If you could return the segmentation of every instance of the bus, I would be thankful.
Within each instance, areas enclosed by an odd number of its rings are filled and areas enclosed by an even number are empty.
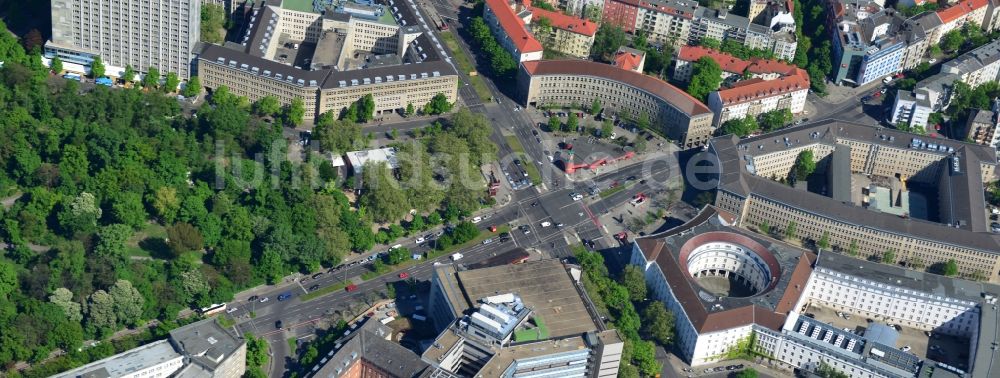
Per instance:
[[[209,316],[221,313],[227,310],[227,306],[226,302],[221,304],[214,304],[204,308],[201,308],[200,311],[201,315],[205,316]]]

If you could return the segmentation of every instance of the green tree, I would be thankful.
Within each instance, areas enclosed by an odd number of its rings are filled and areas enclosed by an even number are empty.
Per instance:
[[[797,180],[804,180],[815,171],[816,167],[813,151],[810,148],[805,150],[801,151],[797,157],[792,170],[794,179]]]
[[[659,301],[652,301],[642,313],[642,333],[646,335],[661,345],[668,346],[672,343],[674,331],[674,317],[673,313],[667,310],[665,304]]]
[[[570,112],[568,116],[567,121],[564,126],[563,131],[566,132],[571,132],[576,131],[579,125],[579,120],[575,112]]]
[[[758,131],[759,127],[755,118],[748,114],[746,117],[739,119],[732,119],[724,122],[719,131],[724,135],[728,135],[730,134],[738,136],[742,138]]]
[[[136,73],[134,69],[131,65],[126,65],[126,67],[123,74],[121,78],[122,79],[124,83],[129,83],[134,81]]]
[[[125,243],[132,234],[132,230],[129,226],[121,224],[113,224],[103,227],[97,232],[98,240],[93,252],[98,256],[112,259],[115,261],[124,261],[126,253]]]
[[[598,29],[593,43],[591,49],[591,55],[594,59],[609,62],[617,50],[626,43],[627,38],[624,31],[621,27],[615,26],[610,23],[602,23]]]
[[[292,99],[291,103],[285,107],[285,111],[284,118],[287,126],[296,127],[303,123],[305,112],[304,103],[302,99],[297,97]]]
[[[394,178],[390,169],[385,163],[368,163],[363,170],[363,180],[364,188],[359,203],[368,210],[376,222],[395,222],[402,218],[410,208],[406,197],[398,182]]]
[[[752,368],[748,368],[744,370],[743,370],[736,374],[736,378],[757,378],[758,376],[758,372]]]
[[[548,124],[549,130],[552,131],[557,131],[561,130],[561,127],[562,123],[558,117],[554,115],[552,115],[549,119]]]
[[[166,223],[171,223],[175,218],[180,208],[180,200],[178,197],[176,189],[172,187],[160,187],[155,192],[151,201],[152,206],[161,220],[162,220]]]
[[[889,249],[882,254],[882,262],[886,264],[888,264],[895,263],[896,259],[896,253],[894,249]]]
[[[647,294],[647,289],[644,276],[642,271],[638,266],[632,265],[627,265],[624,269],[622,277],[622,283],[628,291],[630,299],[633,301],[641,301],[645,299]]]
[[[771,231],[770,223],[766,220],[764,220],[758,227],[762,233],[766,235],[770,235]]]
[[[118,280],[110,289],[108,293],[114,299],[113,306],[113,310],[118,323],[122,325],[134,326],[140,323],[141,316],[145,303],[145,299],[139,291],[127,280]]]
[[[424,113],[434,115],[446,113],[452,110],[453,105],[449,103],[447,97],[441,93],[437,93],[431,100],[428,104],[429,112]]]
[[[776,109],[760,115],[760,127],[766,132],[770,132],[781,128],[791,123],[793,119],[793,115],[789,109]]]
[[[722,81],[722,70],[718,63],[708,57],[702,57],[695,62],[693,66],[693,75],[687,89],[688,94],[700,101],[705,102],[710,92],[717,90]]]
[[[406,108],[405,115],[407,116],[411,116],[415,114],[415,109],[412,102],[410,103],[408,103]]]
[[[101,334],[106,333],[117,328],[118,323],[114,309],[115,301],[113,297],[104,290],[97,290],[88,297],[86,323],[89,328]]]
[[[373,96],[369,93],[362,97],[359,101],[359,117],[361,122],[367,122],[374,119],[375,105]]]
[[[52,294],[48,297],[50,302],[58,306],[62,311],[67,320],[74,323],[80,323],[83,318],[81,304],[74,301],[72,292],[65,288],[61,287],[54,290]]]
[[[857,243],[856,240],[852,240],[848,248],[847,253],[851,256],[857,256],[859,252],[859,248]]]
[[[177,89],[180,81],[176,73],[172,72],[167,72],[165,79],[165,83],[162,89],[165,93],[174,93]]]
[[[253,103],[252,107],[255,113],[259,116],[268,116],[272,117],[278,114],[281,110],[282,106],[277,98],[271,95],[269,95],[261,98]]]
[[[192,76],[188,81],[183,90],[182,95],[188,98],[194,98],[198,96],[201,92],[201,87],[200,80],[198,76]]]
[[[600,99],[595,97],[592,102],[590,108],[590,114],[592,115],[596,115],[600,114],[603,108]]]
[[[820,249],[829,249],[830,247],[830,236],[828,231],[824,231],[820,239],[817,243]]]
[[[104,77],[106,69],[100,56],[95,56],[93,60],[90,65],[91,71],[91,77],[94,78]]]
[[[136,230],[142,229],[148,217],[140,195],[133,192],[123,192],[114,199],[111,206],[111,213],[113,220],[117,223],[125,224]]]
[[[708,37],[703,37],[698,41],[698,45],[704,47],[715,50],[720,50],[722,45],[720,41],[716,39]]]
[[[602,121],[601,132],[601,136],[605,138],[610,138],[611,134],[614,132],[613,125],[612,121],[609,119],[605,119]]]
[[[198,251],[203,248],[204,242],[202,235],[194,226],[188,223],[180,222],[166,228],[168,242],[167,243],[176,258],[188,251]]]
[[[224,6],[217,4],[206,3],[201,5],[201,12],[200,33],[201,41],[208,43],[219,44],[224,41],[225,32],[226,16]]]
[[[962,33],[962,29],[953,29],[945,34],[941,39],[940,43],[940,47],[945,51],[952,52],[956,51],[963,45],[966,40]]]
[[[6,298],[17,289],[18,285],[17,276],[17,267],[13,264],[4,260],[0,259],[0,298]]]
[[[958,273],[958,266],[956,260],[950,259],[944,264],[943,271],[944,276],[956,276]]]
[[[61,60],[58,56],[56,56],[51,59],[49,67],[52,72],[56,74],[60,74],[63,70],[63,64]]]
[[[96,228],[98,219],[102,216],[102,209],[100,208],[94,195],[87,192],[82,192],[81,194],[71,199],[64,205],[64,209],[58,214],[59,225],[67,234],[71,236],[77,233],[90,233]]]
[[[153,90],[157,88],[159,84],[160,74],[156,67],[150,66],[147,70],[146,74],[142,77],[141,84],[142,88],[149,90]]]
[[[410,257],[410,251],[404,247],[399,248],[394,248],[390,249],[387,258],[387,263],[391,265],[397,265],[403,262],[408,260]]]
[[[786,239],[794,239],[796,236],[796,230],[797,226],[796,222],[792,221],[791,221],[787,224],[784,235]]]

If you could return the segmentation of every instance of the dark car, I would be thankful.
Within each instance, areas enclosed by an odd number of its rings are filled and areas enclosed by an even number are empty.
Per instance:
[[[277,298],[278,301],[282,301],[291,298],[292,294],[291,292],[287,292],[280,294]]]
[[[315,285],[310,286],[308,290],[310,291],[314,291],[316,290],[321,286],[317,284]]]
[[[280,330],[281,329],[283,329],[283,322],[280,320],[279,320],[275,322],[275,327]]]
[[[315,279],[323,275],[324,273],[322,272],[320,272],[315,274],[311,277],[314,279]]]
[[[253,302],[258,300],[259,298],[259,296],[255,295],[248,298],[249,303],[250,302]]]

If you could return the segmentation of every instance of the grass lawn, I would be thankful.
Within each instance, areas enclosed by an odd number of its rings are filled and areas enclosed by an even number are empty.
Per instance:
[[[515,136],[511,135],[507,135],[505,138],[507,142],[515,152],[519,154],[523,163],[523,166],[529,177],[529,178],[534,185],[540,185],[542,181],[538,168],[532,163],[532,159],[528,157],[523,146]]]
[[[634,183],[630,182],[623,185],[620,185],[614,188],[611,188],[600,192],[599,194],[602,199],[608,197],[624,190],[634,185]]]
[[[316,290],[300,296],[301,301],[306,302],[317,298],[340,290],[344,290],[349,283],[344,282],[340,282],[333,285],[322,288]]]
[[[471,76],[472,72],[476,71],[470,59],[461,48],[454,34],[449,31],[444,31],[439,34],[443,42],[452,53],[455,62],[463,72],[470,75],[470,82],[476,92],[482,101],[488,101],[493,97],[481,76]]]
[[[284,0],[281,4],[281,8],[287,9],[304,12],[314,12],[313,8],[313,4],[312,0]]]
[[[287,339],[287,342],[289,346],[290,350],[290,351],[289,355],[294,356],[296,355],[297,343],[296,337],[292,337]]]
[[[167,247],[164,241],[166,237],[166,231],[164,227],[155,223],[151,223],[145,228],[135,233],[130,239],[126,241],[126,250],[130,256],[149,257],[157,257],[162,258],[168,251]]]

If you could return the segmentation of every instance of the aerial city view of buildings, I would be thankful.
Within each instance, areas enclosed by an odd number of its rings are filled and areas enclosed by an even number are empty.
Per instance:
[[[0,377],[124,378],[169,377],[783,377],[1000,378],[1000,0],[734,0],[43,0],[0,4],[0,128],[9,141],[0,153]]]

